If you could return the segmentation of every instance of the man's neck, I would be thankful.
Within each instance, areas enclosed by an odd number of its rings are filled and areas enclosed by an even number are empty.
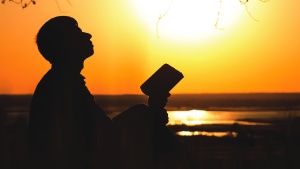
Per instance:
[[[81,71],[84,67],[83,63],[68,63],[64,64],[52,64],[52,69],[59,71],[63,73],[74,74],[80,74]]]

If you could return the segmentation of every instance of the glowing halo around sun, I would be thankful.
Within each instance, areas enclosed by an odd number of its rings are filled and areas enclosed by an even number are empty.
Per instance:
[[[136,13],[150,28],[158,38],[162,38],[174,41],[197,41],[213,37],[219,34],[224,29],[233,25],[238,22],[239,17],[244,9],[239,0],[131,0]]]

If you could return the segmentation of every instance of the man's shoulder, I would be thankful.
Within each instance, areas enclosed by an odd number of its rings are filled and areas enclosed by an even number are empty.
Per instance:
[[[36,89],[40,88],[46,85],[47,84],[49,85],[50,84],[54,82],[55,82],[57,77],[55,77],[51,71],[48,71],[40,80],[38,84],[37,85]]]
[[[37,85],[35,90],[34,95],[41,95],[52,94],[62,86],[61,84],[63,83],[63,78],[56,73],[50,70],[40,79],[40,80]]]

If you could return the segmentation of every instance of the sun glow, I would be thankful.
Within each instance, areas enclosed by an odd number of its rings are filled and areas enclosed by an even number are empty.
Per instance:
[[[177,135],[184,136],[202,136],[217,137],[237,137],[238,135],[238,133],[236,132],[214,132],[198,131],[180,131],[176,133]]]
[[[209,114],[204,110],[191,110],[189,111],[174,111],[171,113],[169,113],[169,121],[168,125],[180,125],[182,124],[194,126],[192,125],[199,125],[205,123],[207,123],[207,119],[211,118],[211,115]]]
[[[232,25],[237,22],[243,8],[238,0],[150,0],[133,0],[133,4],[138,16],[152,28],[157,37],[171,40],[188,41],[197,41],[213,37],[219,34],[224,29]]]

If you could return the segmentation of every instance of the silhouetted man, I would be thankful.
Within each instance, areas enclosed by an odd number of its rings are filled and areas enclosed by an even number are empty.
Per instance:
[[[82,169],[131,168],[153,168],[161,158],[157,155],[160,150],[159,146],[158,139],[153,139],[153,134],[156,130],[164,132],[157,132],[159,137],[166,133],[168,139],[174,139],[165,126],[168,122],[167,112],[163,109],[170,94],[162,94],[153,98],[149,98],[149,107],[142,104],[134,106],[129,109],[113,120],[107,117],[105,112],[95,103],[94,98],[86,87],[84,78],[80,73],[83,68],[83,64],[85,59],[91,56],[94,52],[90,34],[82,31],[79,27],[75,19],[65,16],[60,16],[51,19],[44,24],[39,31],[36,38],[37,45],[40,52],[46,60],[50,62],[52,66],[50,70],[46,73],[37,86],[32,99],[30,110],[29,133],[29,143],[30,163],[32,169]],[[155,116],[153,111],[156,111]]]

